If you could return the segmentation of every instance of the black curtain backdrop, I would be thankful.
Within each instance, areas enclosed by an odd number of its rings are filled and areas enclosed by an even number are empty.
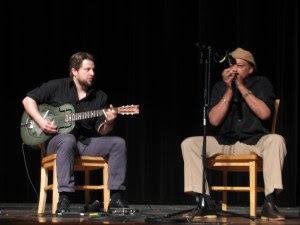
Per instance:
[[[298,20],[299,4],[297,0],[235,1],[204,0],[118,1],[88,1],[80,2],[52,0],[54,1],[1,1],[1,8],[1,71],[2,121],[0,177],[0,202],[37,202],[35,193],[27,177],[24,163],[20,133],[20,120],[23,112],[22,99],[28,91],[50,79],[68,76],[68,61],[71,55],[78,51],[88,51],[95,55],[97,62],[97,72],[95,86],[105,91],[110,97],[109,102],[116,106],[131,104],[140,104],[140,115],[132,116],[119,116],[114,134],[124,137],[128,146],[127,201],[136,204],[194,204],[194,199],[183,193],[183,163],[180,146],[184,138],[203,134],[203,93],[204,73],[199,67],[198,49],[195,44],[211,46],[213,54],[223,55],[239,46],[249,50],[253,53],[257,62],[259,72],[271,80],[281,101],[277,127],[277,132],[285,137],[288,150],[283,175],[284,189],[279,202],[281,206],[299,206],[300,201],[299,168],[299,96],[298,89],[299,51]],[[25,146],[24,151],[29,174],[35,187],[39,192],[40,160],[39,151]],[[234,193],[229,196],[230,203],[237,205],[248,205],[248,193]],[[221,78],[221,71],[225,66],[212,60],[211,86]],[[247,182],[247,178],[239,174],[230,181],[234,183]],[[209,173],[209,181],[219,182],[221,175]],[[73,201],[81,202],[81,198],[78,193]],[[218,194],[214,194],[216,200],[220,199]],[[209,127],[208,134],[214,132]]]

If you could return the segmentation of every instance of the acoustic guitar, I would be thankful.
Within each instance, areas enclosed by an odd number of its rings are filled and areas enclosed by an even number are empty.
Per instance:
[[[45,118],[50,121],[54,124],[58,126],[58,133],[70,133],[75,126],[75,121],[104,116],[104,115],[108,109],[95,110],[84,112],[80,112],[76,113],[73,105],[69,104],[65,104],[58,107],[54,107],[47,104],[42,104],[38,106],[40,114]],[[31,146],[35,146],[43,143],[53,136],[45,133],[42,130],[34,120],[24,111],[21,121],[21,135],[22,141],[26,144]],[[121,115],[130,115],[139,114],[139,105],[129,105],[113,108],[117,113]]]

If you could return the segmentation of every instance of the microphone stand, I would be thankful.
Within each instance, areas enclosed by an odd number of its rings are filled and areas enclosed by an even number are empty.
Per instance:
[[[204,214],[207,209],[207,205],[208,203],[206,197],[205,199],[206,187],[206,149],[207,129],[207,120],[208,112],[207,114],[210,98],[210,86],[211,66],[211,48],[209,45],[207,48],[207,57],[205,60],[205,66],[204,81],[205,79],[204,87],[204,91],[203,98],[204,96],[203,111],[203,136],[202,157],[202,166],[203,164],[202,173],[202,196],[201,194],[198,200],[198,210],[199,210]],[[201,67],[201,61],[199,66]],[[201,71],[201,68],[199,68],[199,71]]]

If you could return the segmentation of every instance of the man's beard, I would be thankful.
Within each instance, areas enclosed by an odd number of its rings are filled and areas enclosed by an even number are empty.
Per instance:
[[[79,84],[86,89],[88,89],[93,85],[93,81],[90,83],[89,83],[85,80],[78,79]]]

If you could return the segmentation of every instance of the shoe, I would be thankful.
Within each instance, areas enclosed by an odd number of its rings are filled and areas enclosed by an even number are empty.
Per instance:
[[[273,202],[265,202],[263,206],[261,215],[261,219],[266,220],[281,221],[285,220],[285,217],[279,213],[279,212],[276,206]]]
[[[61,195],[59,198],[59,202],[57,203],[57,207],[56,214],[68,212],[70,212],[70,202],[68,197],[64,195]]]
[[[103,203],[101,203],[97,200],[96,200],[92,203],[84,206],[84,212],[98,212],[103,211]]]
[[[108,208],[108,209],[123,208],[129,208],[128,204],[122,199],[119,199],[115,201],[110,201]]]

